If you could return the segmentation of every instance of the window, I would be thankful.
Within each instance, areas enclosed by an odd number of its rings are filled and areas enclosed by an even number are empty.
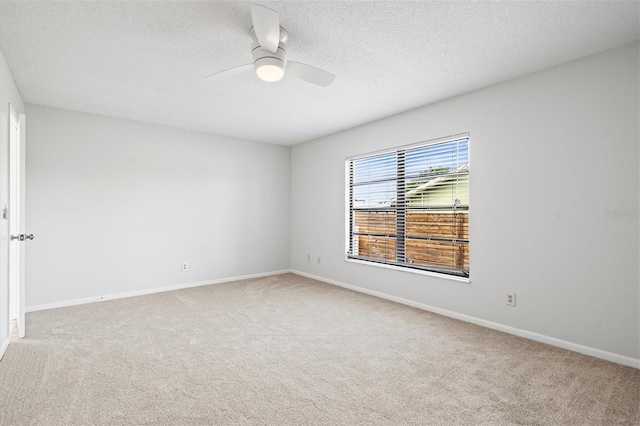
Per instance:
[[[346,160],[347,178],[348,225],[347,259],[354,259],[381,265],[391,265],[414,270],[422,270],[469,278],[469,141],[467,134],[350,158]]]

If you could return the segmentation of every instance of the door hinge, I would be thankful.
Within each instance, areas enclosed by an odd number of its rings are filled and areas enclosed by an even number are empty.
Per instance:
[[[3,208],[2,215],[3,219],[8,220],[8,207],[6,204]]]

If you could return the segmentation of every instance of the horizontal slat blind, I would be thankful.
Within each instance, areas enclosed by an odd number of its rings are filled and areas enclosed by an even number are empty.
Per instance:
[[[430,144],[426,143],[402,148],[392,152],[370,155],[348,160],[349,222],[348,258],[469,277],[469,172],[468,137]]]

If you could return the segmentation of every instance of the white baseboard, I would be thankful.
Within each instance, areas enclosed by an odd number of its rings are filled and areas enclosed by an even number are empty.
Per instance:
[[[524,330],[448,310],[435,307],[411,300],[368,289],[361,287],[344,283],[296,270],[291,270],[292,273],[323,282],[396,302],[449,317],[485,327],[532,340],[591,356],[624,365],[640,369],[640,360],[622,355],[570,342],[560,339]]]
[[[240,276],[196,282],[173,285],[134,291],[106,295],[94,297],[84,298],[38,305],[30,306],[26,307],[26,312],[32,312],[71,306],[118,299],[158,293],[202,286],[224,283],[243,280],[283,274],[291,272],[290,270],[283,270]]]
[[[0,344],[0,360],[2,359],[8,347],[10,340],[11,339],[7,338]]]

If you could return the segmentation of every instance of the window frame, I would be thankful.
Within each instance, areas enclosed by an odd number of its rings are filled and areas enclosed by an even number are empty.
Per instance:
[[[442,268],[430,267],[420,265],[412,266],[399,264],[395,261],[386,261],[382,259],[367,259],[351,257],[350,252],[352,237],[352,214],[355,210],[352,204],[353,196],[353,189],[351,165],[353,161],[388,154],[396,154],[401,152],[401,158],[409,150],[467,139],[467,147],[468,165],[471,161],[470,134],[466,132],[444,137],[390,148],[347,157],[345,163],[345,261],[407,272],[439,277],[467,283],[471,283],[471,258],[470,249],[468,256],[469,262],[467,275],[453,273]],[[406,229],[396,229],[396,244],[406,244]],[[406,183],[406,176],[395,179],[403,181],[403,188]],[[465,209],[470,218],[470,199],[469,204]],[[468,236],[466,244],[470,247],[470,234]],[[470,168],[468,168],[467,174],[470,183]],[[404,189],[397,189],[404,195]],[[403,213],[407,213],[406,203]],[[400,166],[396,165],[396,170],[400,169]],[[402,243],[397,241],[402,237]],[[469,194],[471,189],[469,183]],[[396,196],[400,197],[397,191]]]

